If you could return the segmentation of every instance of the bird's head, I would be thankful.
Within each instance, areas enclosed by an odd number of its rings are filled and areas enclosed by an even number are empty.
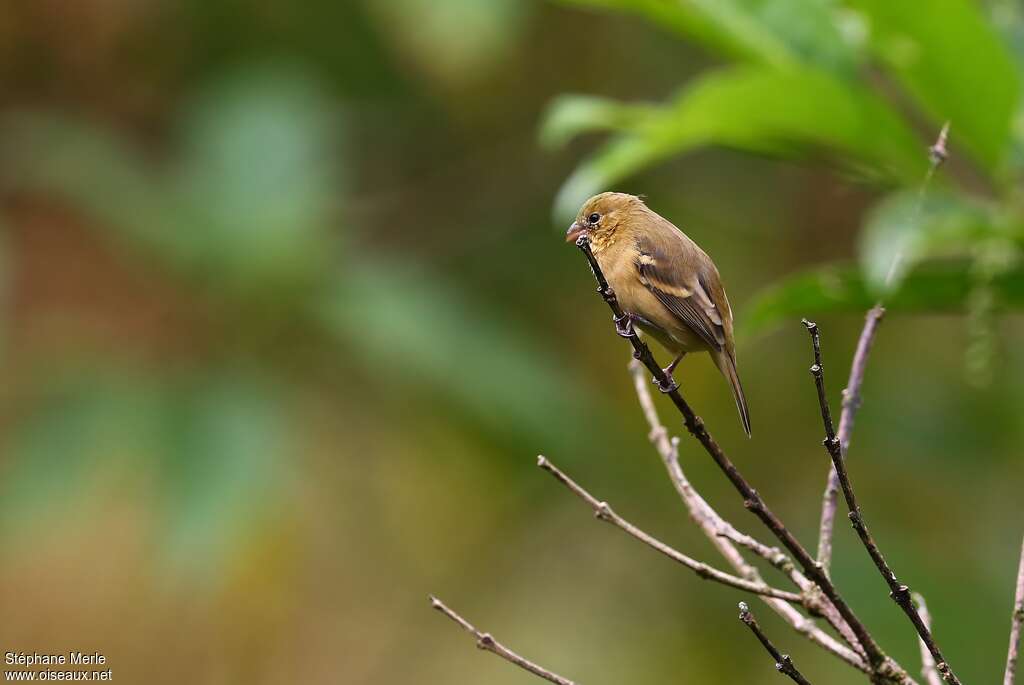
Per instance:
[[[644,207],[643,200],[637,196],[615,192],[605,192],[592,197],[583,204],[575,220],[566,232],[566,242],[575,242],[584,232],[597,244],[608,241],[618,228],[636,211]]]

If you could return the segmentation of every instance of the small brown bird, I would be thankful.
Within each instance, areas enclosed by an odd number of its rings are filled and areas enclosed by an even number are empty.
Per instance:
[[[566,234],[566,241],[575,241],[583,232],[588,235],[594,256],[624,311],[639,329],[661,343],[675,358],[665,370],[669,377],[686,352],[707,351],[730,384],[745,432],[750,437],[749,413],[737,370],[731,310],[716,267],[709,256],[673,224],[653,211],[637,196],[606,191],[586,201]]]

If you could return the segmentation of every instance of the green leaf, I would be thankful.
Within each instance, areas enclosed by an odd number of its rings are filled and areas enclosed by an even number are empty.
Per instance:
[[[739,319],[738,337],[749,338],[781,320],[816,316],[828,312],[863,312],[878,302],[857,266],[844,264],[818,268],[789,277],[761,293],[747,306]],[[964,312],[977,282],[972,263],[967,259],[926,262],[906,275],[900,289],[884,302],[888,310],[898,312]],[[1017,309],[1024,308],[1024,268],[1017,264],[992,279],[991,288],[1001,306]]]
[[[58,518],[71,516],[82,503],[110,484],[97,481],[96,474],[148,467],[159,454],[160,415],[161,405],[159,394],[151,384],[126,378],[127,374],[115,375],[92,369],[80,377],[55,378],[42,374],[43,390],[34,403],[34,409],[13,424],[6,451],[4,477],[0,481],[0,532],[6,535],[35,535],[35,527],[48,528]]]
[[[175,197],[181,208],[178,230],[195,266],[221,280],[231,278],[243,287],[266,280],[278,283],[301,281],[326,267],[324,243],[329,240],[329,217],[343,180],[332,158],[338,143],[336,136],[337,115],[330,112],[317,83],[287,68],[247,69],[210,86],[190,109],[182,124],[180,160],[166,179],[160,179],[161,188]]]
[[[579,205],[590,196],[657,162],[703,145],[717,144],[760,153],[787,156],[807,155],[825,149],[843,154],[844,164],[887,178],[916,184],[928,167],[924,147],[891,109],[869,92],[818,70],[800,69],[781,71],[749,67],[728,69],[707,75],[688,85],[673,103],[662,107],[632,108],[627,116],[608,116],[609,107],[599,109],[621,129],[603,148],[579,166],[563,186],[556,201],[556,214],[561,218],[574,215]],[[562,136],[571,130],[565,121],[571,121],[581,130],[596,128],[600,122],[598,116],[569,118],[555,109],[553,115],[562,118],[556,129]]]
[[[51,529],[56,521],[77,516],[86,503],[115,489],[120,496],[126,483],[144,483],[154,511],[163,513],[164,535],[157,547],[175,562],[173,570],[215,579],[222,573],[225,560],[235,555],[279,504],[288,455],[293,449],[282,397],[284,387],[253,375],[216,373],[175,379],[175,385],[122,369],[91,367],[87,372],[46,379],[49,386],[36,403],[40,405],[16,425],[9,439],[7,462],[0,485],[0,536],[35,535],[35,526]]]
[[[476,302],[438,278],[406,263],[379,259],[351,265],[333,289],[326,293],[315,314],[330,332],[367,367],[403,386],[410,382],[432,389],[496,434],[517,438],[552,450],[579,447],[579,438],[563,428],[583,419],[583,409],[592,414],[601,410],[586,395],[585,384],[568,372],[551,352],[538,347],[521,331],[490,311],[485,302]]]
[[[216,373],[190,379],[169,395],[164,416],[163,444],[168,448],[160,480],[168,527],[165,548],[181,571],[215,578],[226,560],[265,524],[269,513],[276,513],[286,484],[288,457],[295,449],[283,397],[286,387],[252,374]]]
[[[814,64],[822,67],[849,70],[855,61],[854,37],[843,30],[834,2],[830,0],[652,0],[563,0],[568,3],[624,11],[643,16],[654,23],[725,55],[777,67],[791,67],[801,63]]]
[[[558,148],[563,146],[576,136],[597,131],[624,130],[635,128],[657,113],[658,105],[628,104],[605,98],[582,95],[564,95],[559,97],[550,105],[542,123],[540,134],[541,145],[548,148]]]
[[[891,195],[878,204],[869,214],[860,237],[860,260],[869,288],[877,294],[897,289],[905,273],[924,259],[950,253],[963,256],[969,254],[972,247],[989,238],[1008,236],[1010,229],[999,224],[988,208],[972,202],[962,196],[933,191],[922,197],[920,191],[907,191]]]
[[[480,79],[502,64],[513,60],[512,55],[523,31],[527,26],[532,4],[516,0],[443,0],[388,0],[384,2],[363,2],[375,19],[378,31],[390,39],[394,45],[424,71],[450,85],[458,86]]]
[[[869,26],[870,45],[903,85],[933,118],[937,128],[944,121],[951,121],[951,143],[962,142],[989,171],[996,171],[1008,151],[1012,120],[1021,96],[1020,79],[1012,57],[996,31],[983,16],[978,2],[971,0],[933,0],[927,4],[886,0],[849,0],[849,5],[863,13]]]
[[[245,70],[210,87],[183,116],[177,153],[167,165],[157,166],[109,130],[69,117],[36,113],[10,116],[3,123],[9,135],[0,153],[5,168],[18,169],[4,178],[5,185],[47,191],[65,198],[100,220],[96,224],[119,242],[144,249],[164,263],[198,277],[218,289],[243,292],[299,289],[327,270],[330,253],[325,247],[337,233],[329,227],[339,191],[345,189],[344,177],[329,152],[336,148],[337,122],[315,84],[288,69]]]

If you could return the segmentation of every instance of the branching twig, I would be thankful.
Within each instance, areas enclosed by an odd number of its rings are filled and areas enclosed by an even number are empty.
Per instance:
[[[819,331],[815,324],[804,320],[805,324],[811,337],[815,359],[810,371],[815,379],[826,436],[823,442],[830,456],[848,507],[850,520],[862,543],[890,589],[890,596],[909,618],[934,659],[937,667],[944,680],[951,685],[959,685],[960,682],[947,663],[933,637],[929,628],[922,619],[913,603],[909,587],[898,582],[894,573],[885,560],[877,544],[870,533],[858,504],[846,467],[840,441],[835,435],[824,387],[823,369],[820,351]]]
[[[478,648],[491,652],[522,669],[557,685],[576,685],[574,682],[550,671],[522,657],[495,640],[490,634],[481,632],[456,612],[449,608],[440,600],[434,596],[430,596],[431,605],[470,633],[475,636]]]
[[[1024,627],[1024,541],[1022,546],[1017,578],[1011,624],[1010,639],[1006,668],[1004,678],[1004,685],[1014,685],[1022,633],[1022,627]]]
[[[790,656],[781,654],[771,641],[761,629],[746,603],[739,602],[740,613],[739,617],[742,622],[748,626],[775,661],[775,666],[778,671],[800,685],[811,685],[796,668]]]
[[[577,241],[577,245],[587,258],[598,284],[598,291],[612,311],[619,334],[629,340],[634,350],[634,356],[642,362],[653,375],[655,381],[679,411],[689,432],[694,436],[743,498],[745,507],[757,516],[779,540],[802,568],[805,574],[817,584],[853,631],[874,672],[887,678],[903,680],[908,676],[885,654],[864,625],[839,593],[824,570],[767,505],[761,496],[749,483],[710,434],[703,422],[684,399],[673,382],[658,365],[648,347],[639,337],[606,280],[592,252],[588,236],[584,233]]]
[[[924,679],[928,685],[942,685],[940,676],[937,669],[935,661],[924,642],[919,637],[918,641],[921,657],[922,668],[921,672]],[[923,596],[918,593],[913,593],[912,598],[916,605],[922,620],[930,630],[932,627],[931,618],[929,613]]]
[[[687,567],[703,579],[715,581],[741,590],[798,604],[803,604],[803,597],[799,594],[772,588],[762,581],[757,582],[731,575],[702,562],[697,561],[679,552],[641,530],[614,512],[607,503],[596,498],[555,466],[543,456],[538,456],[538,466],[549,473],[592,508],[597,519],[611,523],[633,537],[673,560]]]
[[[639,403],[650,429],[649,438],[659,454],[671,481],[693,520],[736,572],[746,579],[761,581],[760,571],[746,561],[735,545],[740,545],[759,555],[788,576],[800,590],[806,593],[815,587],[794,565],[791,559],[776,548],[770,547],[738,531],[720,516],[717,512],[696,490],[685,475],[678,458],[678,438],[670,438],[668,431],[661,422],[650,391],[650,385],[639,362],[633,359],[630,366]],[[852,666],[866,673],[872,672],[852,632],[832,605],[823,600],[817,608],[854,650],[842,644],[816,626],[814,622],[783,601],[762,597],[764,602],[799,633]]]
[[[851,367],[848,383],[843,393],[842,408],[837,436],[844,458],[848,450],[856,413],[861,403],[860,391],[866,369],[867,359],[879,324],[884,314],[884,309],[877,305],[867,313],[864,327],[860,335]],[[838,478],[834,467],[830,466],[826,488],[824,492],[819,530],[818,560],[827,572],[831,563],[834,520],[837,509],[839,485]]]

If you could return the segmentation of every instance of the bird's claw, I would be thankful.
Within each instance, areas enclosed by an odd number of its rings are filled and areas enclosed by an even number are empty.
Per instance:
[[[667,383],[663,380],[656,377],[651,380],[658,388],[661,393],[666,394],[673,392],[679,389],[679,385],[672,375],[670,371],[663,369],[664,377]]]
[[[613,318],[617,334],[621,337],[626,338],[631,338],[636,335],[632,322],[632,317],[628,314],[623,314],[621,317],[617,316]]]

